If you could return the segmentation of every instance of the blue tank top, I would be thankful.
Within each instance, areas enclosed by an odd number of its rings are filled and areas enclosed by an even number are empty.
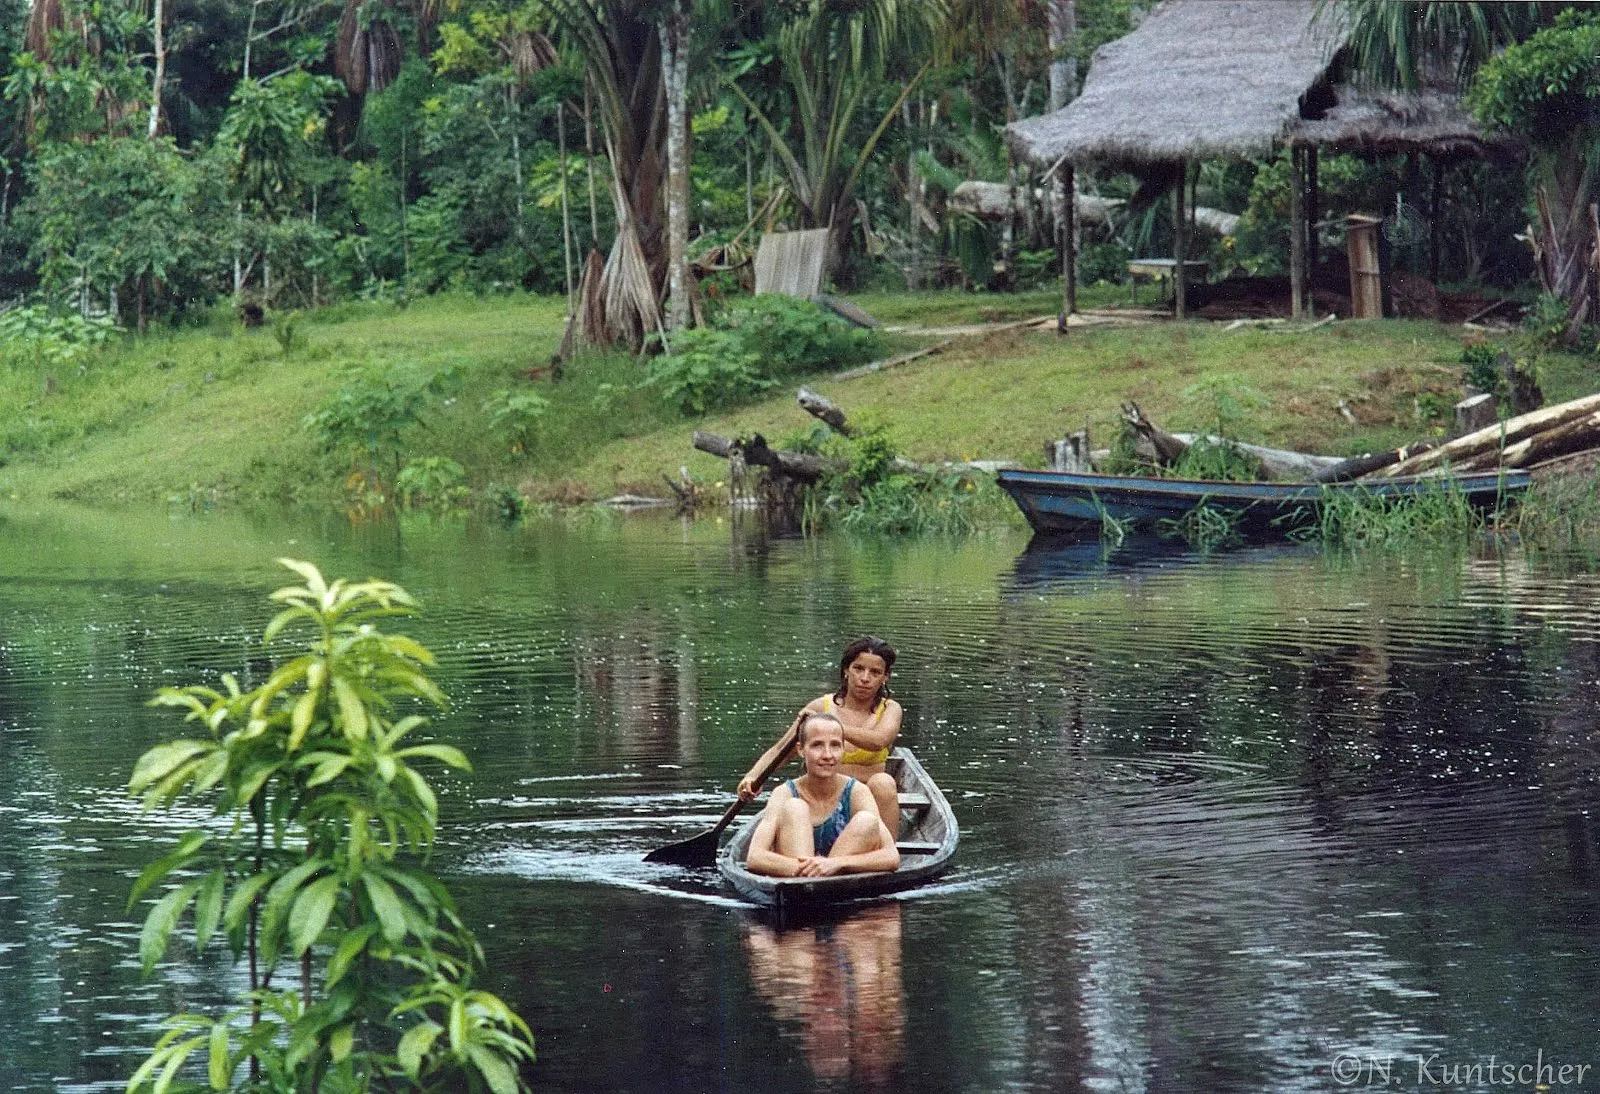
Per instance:
[[[816,854],[824,856],[829,854],[837,839],[848,823],[850,816],[850,800],[856,780],[850,776],[834,810],[819,824],[813,826],[814,847]],[[804,800],[799,792],[794,780],[787,780],[789,790],[796,800]]]

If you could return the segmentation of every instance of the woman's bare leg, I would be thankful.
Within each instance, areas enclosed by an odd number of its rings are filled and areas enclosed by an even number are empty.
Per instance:
[[[881,820],[875,813],[864,811],[853,816],[838,837],[827,857],[833,858],[876,851],[893,842]]]
[[[809,808],[803,800],[791,799],[783,803],[783,808],[779,818],[773,849],[780,854],[797,860],[815,856],[814,835],[810,819]]]
[[[880,772],[871,776],[866,780],[868,788],[873,795],[879,813],[892,838],[898,840],[900,825],[900,813],[896,780],[886,772]]]

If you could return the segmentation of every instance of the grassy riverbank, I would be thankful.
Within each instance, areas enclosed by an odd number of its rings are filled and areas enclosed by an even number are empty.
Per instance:
[[[65,497],[93,503],[221,503],[267,499],[318,503],[342,498],[354,471],[371,480],[391,479],[401,462],[433,456],[461,464],[468,486],[482,493],[515,490],[537,499],[580,500],[625,491],[661,493],[660,475],[684,465],[709,484],[720,480],[723,464],[689,449],[695,427],[729,435],[758,431],[776,443],[811,426],[788,391],[735,411],[687,419],[638,386],[642,369],[624,355],[595,355],[574,363],[558,385],[543,376],[563,329],[560,299],[439,297],[399,308],[390,303],[344,305],[305,316],[293,331],[241,328],[223,313],[205,327],[126,339],[63,364],[10,354],[0,370],[0,427],[7,463],[0,471],[0,492],[26,497]],[[1438,430],[1461,388],[1461,329],[1426,322],[1342,322],[1297,334],[1194,322],[1111,329],[962,335],[943,353],[858,379],[807,381],[853,414],[876,414],[905,455],[924,460],[1003,458],[1038,464],[1045,439],[1088,425],[1098,445],[1111,442],[1120,402],[1132,398],[1167,429],[1212,429],[1220,411],[1240,439],[1338,454],[1405,442]],[[398,429],[397,452],[323,452],[303,421],[361,373],[378,376],[398,366],[414,376],[448,374],[450,381],[418,404],[417,424]],[[878,294],[855,299],[888,323],[928,328],[1049,314],[1057,298],[1043,292],[1017,295]],[[1576,357],[1547,356],[1541,361],[1546,393],[1554,401],[1600,387],[1600,374]],[[490,419],[507,398],[529,393],[550,400],[526,431]],[[888,336],[895,350],[928,344],[944,337],[910,330]]]

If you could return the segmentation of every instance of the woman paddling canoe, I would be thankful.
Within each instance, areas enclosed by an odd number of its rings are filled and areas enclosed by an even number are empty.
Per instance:
[[[879,638],[865,636],[849,644],[840,658],[840,681],[838,689],[806,704],[791,730],[807,712],[831,714],[842,725],[847,749],[840,760],[840,773],[864,782],[892,836],[898,835],[899,809],[895,780],[884,768],[898,734],[904,714],[900,703],[888,697],[888,683],[896,657],[894,648]],[[782,737],[757,760],[738,785],[739,799],[749,801],[761,790],[760,774],[778,758],[777,751],[783,743]],[[791,755],[797,744],[788,745]]]
[[[751,839],[745,865],[751,872],[778,877],[826,878],[842,873],[888,872],[898,869],[900,858],[893,833],[882,823],[872,796],[858,780],[840,773],[840,759],[845,751],[845,735],[839,719],[830,713],[808,712],[801,716],[797,729],[798,746],[806,767],[806,774],[775,787]]]

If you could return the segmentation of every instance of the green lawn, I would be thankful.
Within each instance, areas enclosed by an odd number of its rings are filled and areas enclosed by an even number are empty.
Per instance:
[[[697,420],[682,418],[637,385],[642,369],[625,354],[592,355],[574,362],[558,385],[545,374],[563,329],[563,301],[545,297],[440,297],[423,299],[402,310],[389,303],[336,306],[302,320],[303,343],[284,355],[271,329],[242,331],[223,313],[206,327],[133,338],[82,362],[54,368],[9,358],[0,365],[1,494],[108,502],[269,498],[322,502],[337,498],[346,475],[368,461],[320,453],[301,420],[341,385],[350,366],[411,364],[429,371],[455,365],[461,383],[424,413],[424,426],[407,434],[405,458],[443,455],[463,464],[474,487],[516,488],[534,497],[577,499],[627,490],[661,493],[660,475],[684,465],[706,482],[720,480],[723,464],[690,448],[694,428],[731,435],[759,431],[775,443],[812,425],[788,392],[760,403]],[[849,382],[818,376],[805,381],[855,415],[871,412],[885,422],[906,454],[921,460],[988,458],[1040,463],[1044,441],[1088,425],[1097,446],[1111,443],[1121,401],[1137,400],[1159,424],[1174,430],[1210,428],[1215,399],[1193,389],[1202,382],[1258,402],[1236,429],[1240,439],[1335,454],[1401,443],[1437,432],[1460,390],[1461,329],[1414,321],[1341,322],[1305,333],[1276,333],[1204,322],[960,337],[950,350]],[[887,324],[927,327],[1044,316],[1060,307],[1055,289],[1016,294],[874,293],[852,299]],[[489,425],[484,405],[493,392],[538,391],[552,403],[527,446]],[[1576,358],[1552,355],[1541,362],[1547,394],[1553,401],[1600,387],[1595,366]],[[929,341],[898,334],[894,349]]]

